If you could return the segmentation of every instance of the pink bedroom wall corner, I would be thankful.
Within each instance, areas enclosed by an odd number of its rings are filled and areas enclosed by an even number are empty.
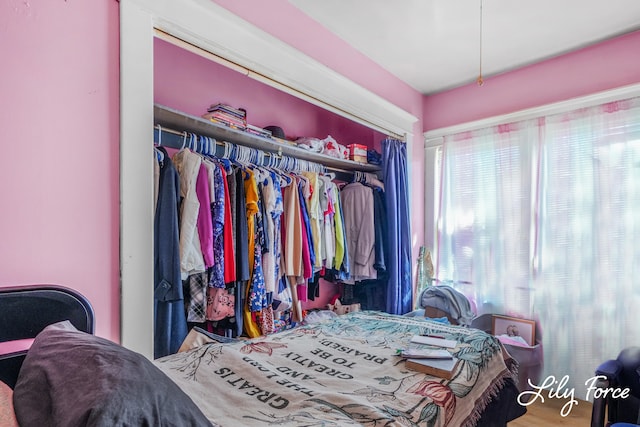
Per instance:
[[[582,96],[610,89],[640,82],[640,30],[559,56],[506,73],[486,78],[484,85],[480,87],[473,83],[454,89],[425,97],[423,105],[425,130],[431,130],[499,115]]]
[[[406,84],[353,48],[344,41],[298,9],[287,0],[275,0],[267,2],[259,0],[246,0],[241,2],[230,0],[212,0],[216,3],[272,35],[287,43],[390,102],[419,118],[413,128],[413,142],[408,148],[412,241],[412,253],[414,268],[420,246],[424,244],[423,205],[424,180],[423,107],[423,95]]]

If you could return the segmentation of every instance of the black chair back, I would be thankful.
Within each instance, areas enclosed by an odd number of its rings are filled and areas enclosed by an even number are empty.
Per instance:
[[[94,334],[94,314],[92,306],[84,296],[72,289],[57,285],[25,285],[21,286],[0,287],[0,343],[10,341],[35,338],[46,326],[68,319],[78,330]],[[0,381],[4,382],[13,388],[17,379],[18,373],[26,354],[25,350],[0,355]]]

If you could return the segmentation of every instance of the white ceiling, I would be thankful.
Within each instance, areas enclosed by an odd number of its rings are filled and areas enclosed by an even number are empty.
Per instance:
[[[420,92],[429,94],[473,82],[478,78],[480,62],[480,0],[289,0],[292,4],[387,70]],[[574,50],[640,28],[640,0],[633,0],[482,0],[482,69],[484,78]]]

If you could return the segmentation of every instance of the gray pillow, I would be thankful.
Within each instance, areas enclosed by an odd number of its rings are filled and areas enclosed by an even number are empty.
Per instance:
[[[210,426],[211,424],[194,403],[182,390],[151,362],[141,355],[105,339],[79,331],[69,325],[56,324],[45,328],[36,338],[26,357],[14,389],[14,404],[16,416],[20,425],[29,426]]]

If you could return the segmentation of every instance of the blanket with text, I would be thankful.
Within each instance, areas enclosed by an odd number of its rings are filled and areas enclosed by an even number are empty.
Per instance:
[[[490,400],[497,395],[507,378],[514,376],[505,363],[499,342],[494,337],[479,330],[441,324],[423,319],[390,315],[378,312],[355,312],[322,323],[303,326],[264,337],[227,343],[210,343],[189,351],[157,359],[156,364],[186,392],[213,423],[221,426],[264,425],[307,426],[346,426],[421,425],[438,427],[474,426]],[[407,347],[412,336],[418,334],[437,334],[459,342],[451,353],[461,361],[450,381],[407,369],[395,350]]]

